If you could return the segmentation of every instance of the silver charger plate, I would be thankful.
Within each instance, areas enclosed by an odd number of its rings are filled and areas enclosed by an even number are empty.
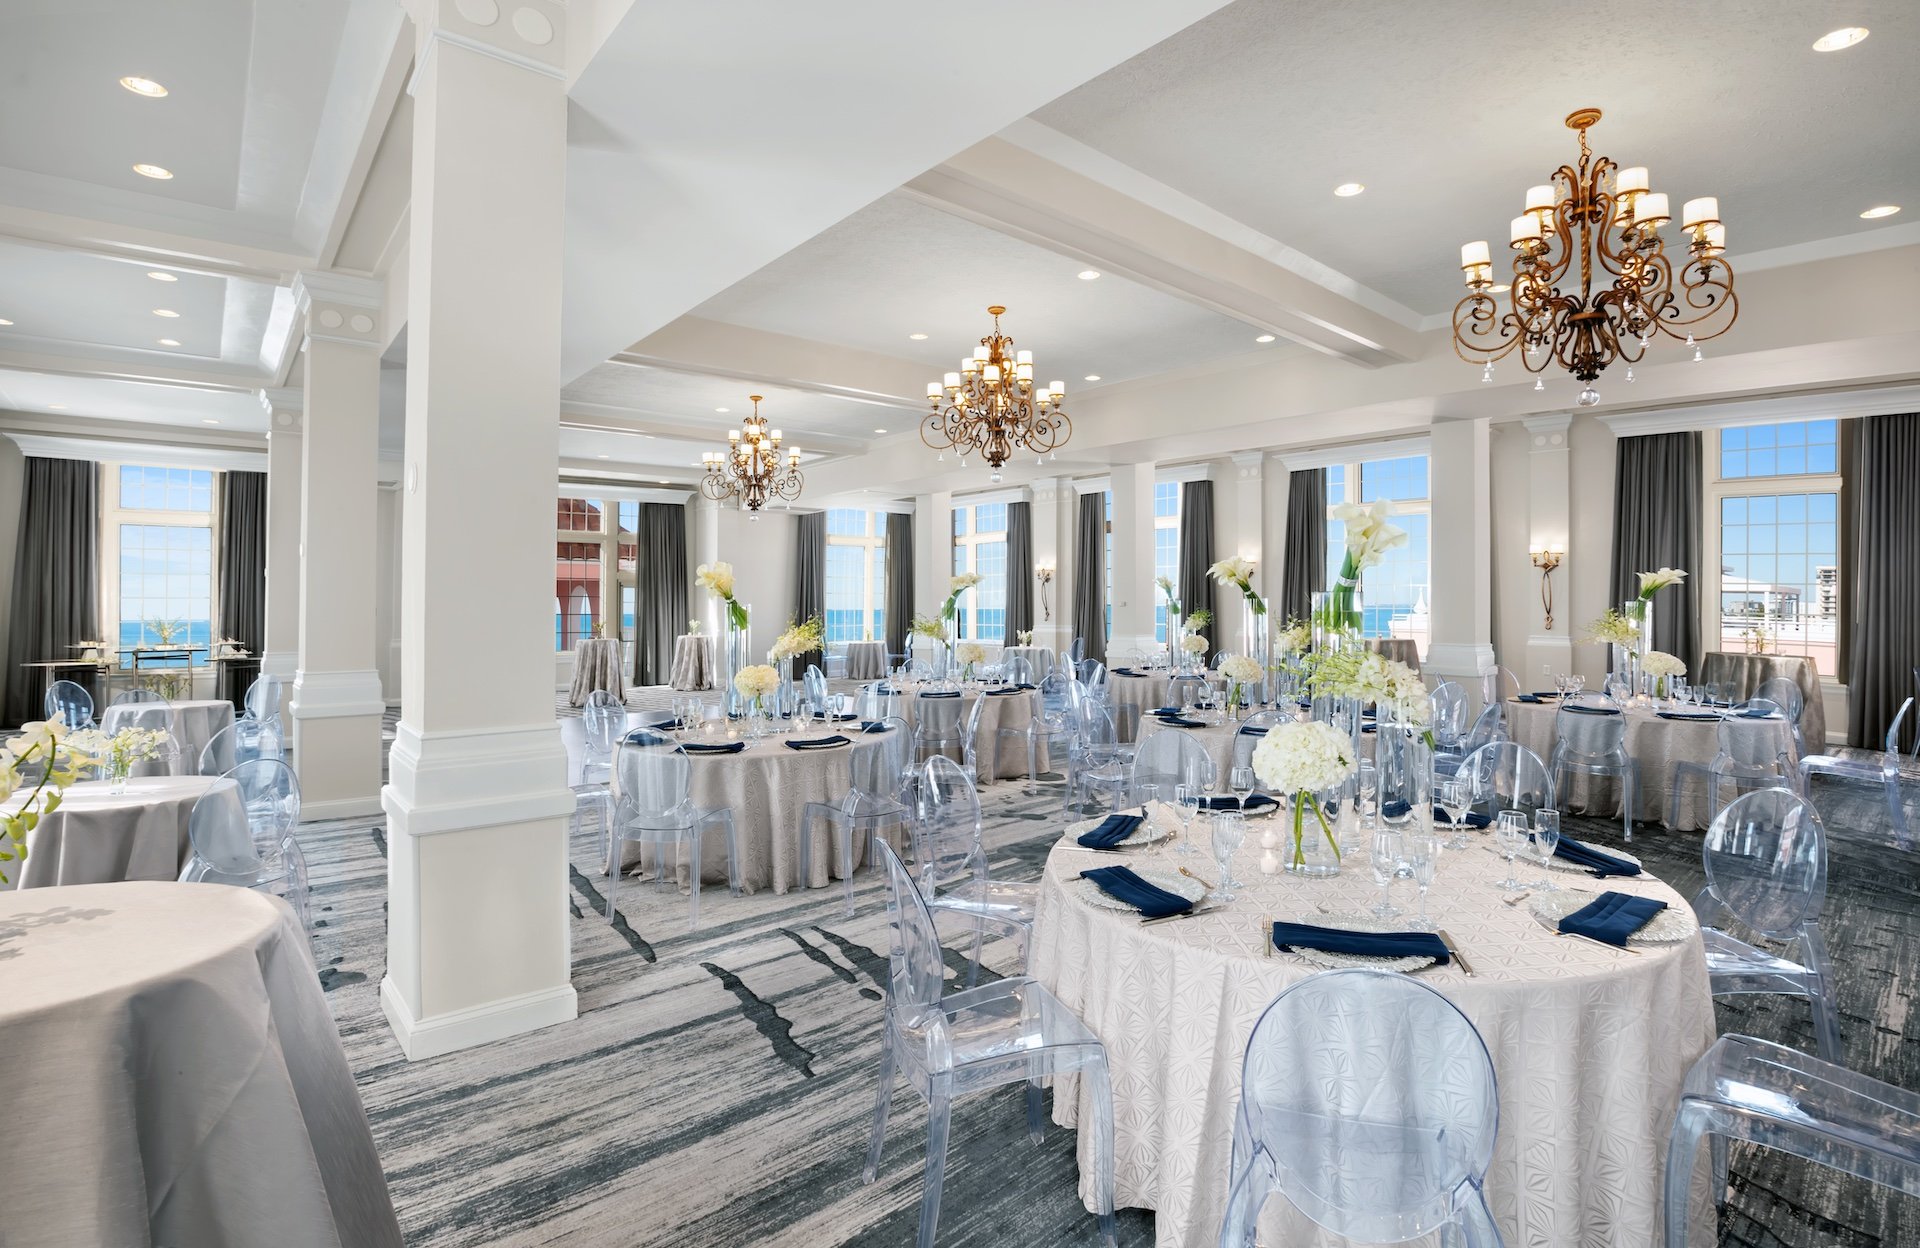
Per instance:
[[[1629,945],[1656,945],[1669,944],[1688,939],[1698,929],[1695,918],[1688,908],[1670,904],[1637,932],[1628,938]],[[1559,923],[1562,919],[1592,903],[1598,895],[1574,890],[1537,893],[1528,901],[1529,912],[1544,926],[1557,933]]]
[[[1166,839],[1171,836],[1173,827],[1177,825],[1177,819],[1169,809],[1156,815],[1152,821],[1143,820],[1129,836],[1111,848],[1119,850],[1141,848]],[[1075,822],[1068,828],[1068,844],[1073,847],[1084,848],[1077,845],[1078,837],[1098,827],[1108,816],[1099,817]]]
[[[1148,883],[1196,903],[1204,899],[1209,889],[1201,881],[1173,872],[1147,868],[1135,870],[1135,874]],[[1076,879],[1073,884],[1082,900],[1095,907],[1135,915],[1140,914],[1136,908],[1107,894],[1090,880]]]
[[[1436,959],[1426,956],[1387,958],[1347,954],[1311,949],[1295,948],[1274,952],[1297,957],[1312,965],[1326,969],[1362,968],[1407,973],[1418,971],[1435,965]],[[1315,914],[1283,920],[1300,924],[1365,932],[1400,932],[1408,930],[1403,919],[1383,920],[1366,912],[1341,912],[1330,914]]]
[[[1556,856],[1549,861],[1549,869],[1556,872],[1586,875],[1590,869],[1575,862]],[[1598,851],[1616,858],[1644,868],[1643,861],[1634,855],[1623,850],[1612,848],[1605,848]],[[1526,860],[1523,856],[1515,861],[1524,864]],[[1537,858],[1532,861],[1537,865]]]

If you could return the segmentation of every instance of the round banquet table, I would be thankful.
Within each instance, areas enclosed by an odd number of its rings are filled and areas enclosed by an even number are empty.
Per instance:
[[[130,880],[176,881],[189,854],[188,823],[193,804],[217,782],[216,778],[195,776],[158,776],[128,779],[125,794],[113,795],[106,781],[87,781],[68,787],[58,808],[28,834],[26,863],[18,871],[17,888],[105,883]],[[23,792],[0,804],[0,812],[15,813],[28,798]]]
[[[282,1248],[399,1248],[402,1242],[378,1155],[301,927],[284,902],[250,890],[214,884],[125,883],[0,895],[0,957],[6,960],[7,991],[0,999],[0,1053],[32,1077],[13,1080],[7,1108],[12,1122],[33,1127],[0,1133],[0,1172],[7,1174],[6,1241],[23,1244],[273,1244]]]
[[[1116,728],[1123,742],[1136,739],[1149,712],[1167,703],[1169,687],[1175,673],[1166,668],[1154,668],[1136,676],[1116,671],[1109,671],[1108,683],[1115,712]],[[1196,671],[1190,674],[1218,683],[1218,677],[1212,672]],[[1132,713],[1121,713],[1121,707],[1133,707]]]
[[[573,679],[569,695],[569,705],[576,707],[583,706],[592,692],[606,690],[623,702],[626,694],[625,678],[622,669],[623,650],[621,640],[611,637],[589,637],[581,640],[576,646]]]
[[[676,637],[670,676],[671,689],[682,691],[698,691],[714,688],[719,675],[712,636],[704,634],[683,634]]]
[[[991,686],[962,685],[959,690],[959,723],[962,733],[976,701],[985,698],[975,746],[976,760],[982,769],[996,773],[987,779],[1027,778],[1029,771],[1029,757],[1023,742],[1009,737],[995,764],[995,752],[1001,728],[1025,730],[1031,723],[1037,706],[1035,690],[1019,690],[1009,693],[986,692]],[[917,727],[922,692],[933,687],[921,682],[888,681],[885,686],[898,692],[895,705],[910,727]],[[1044,738],[1037,744],[1037,764],[1042,773],[1050,769],[1049,753]],[[957,748],[944,751],[959,762]]]
[[[234,705],[229,701],[220,699],[175,701],[171,703],[172,732],[181,749],[178,771],[197,775],[202,753],[215,735],[232,725],[235,718]],[[116,722],[124,707],[136,709],[142,704],[125,704],[110,706],[100,715],[101,730],[111,733],[117,731]]]
[[[886,673],[886,656],[885,643],[880,641],[852,641],[845,644],[846,668],[846,678],[856,680],[869,680],[883,677]]]
[[[1002,648],[1002,657],[1007,660],[1018,658],[1025,660],[1031,668],[1036,682],[1046,677],[1054,669],[1054,650],[1047,646],[1029,646],[1015,645]]]
[[[1685,1073],[1716,1036],[1700,936],[1632,954],[1556,935],[1494,887],[1506,868],[1478,835],[1472,848],[1444,854],[1429,910],[1473,965],[1475,978],[1450,965],[1418,972],[1472,1020],[1491,1053],[1499,1084],[1499,1134],[1485,1189],[1505,1241],[1519,1248],[1591,1248],[1655,1244],[1667,1138]],[[1330,923],[1319,911],[1365,910],[1379,898],[1363,856],[1348,857],[1341,875],[1324,881],[1258,873],[1260,819],[1253,819],[1232,874],[1251,882],[1224,911],[1143,927],[1135,916],[1096,908],[1078,897],[1080,871],[1121,862],[1153,866],[1151,851],[1122,857],[1080,849],[1067,835],[1051,853],[1042,882],[1030,972],[1079,1016],[1106,1045],[1115,1108],[1115,1204],[1154,1209],[1157,1245],[1212,1248],[1224,1213],[1242,1057],[1254,1022],[1278,993],[1316,969],[1296,955],[1269,950],[1267,919]],[[1262,1242],[1292,1248],[1334,1242],[1278,1197],[1262,1218]],[[1664,883],[1647,876],[1605,882],[1618,891],[1656,897],[1685,912],[1687,902]],[[1065,1079],[1055,1091],[1054,1118],[1071,1127],[1085,1110],[1078,1081]],[[1211,880],[1218,876],[1210,856],[1158,858],[1168,873],[1181,863]],[[1083,1198],[1090,1197],[1090,1139],[1082,1132],[1078,1145]],[[1598,891],[1598,880],[1555,872],[1561,886]],[[1414,890],[1396,887],[1395,903],[1410,909]]]

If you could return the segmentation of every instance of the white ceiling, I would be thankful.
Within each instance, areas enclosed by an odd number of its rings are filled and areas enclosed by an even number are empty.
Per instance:
[[[227,431],[267,431],[266,413],[253,392],[138,382],[97,376],[70,376],[0,369],[0,408],[59,417],[81,431],[94,419],[191,427],[217,425]]]
[[[1740,254],[1900,225],[1920,211],[1920,115],[1911,74],[1920,37],[1920,6],[1909,0],[1851,0],[1842,6],[1727,0],[1704,6],[1645,0],[1543,7],[1535,0],[1410,4],[1400,0],[1240,0],[1038,110],[1034,118],[1426,315],[1448,311],[1459,297],[1458,248],[1464,241],[1489,238],[1499,250],[1526,191],[1579,152],[1562,119],[1577,107],[1597,106],[1607,115],[1590,134],[1595,152],[1650,169],[1655,189],[1668,191],[1676,214],[1686,198],[1717,194],[1737,269]],[[1812,40],[1843,24],[1867,26],[1872,37],[1843,52],[1815,53]],[[1879,203],[1906,204],[1907,214],[1879,223],[1859,220],[1858,212]],[[1352,180],[1368,187],[1360,197],[1335,198],[1332,187]]]
[[[762,395],[761,413],[773,426],[781,429],[788,445],[798,445],[802,450],[843,449],[840,441],[850,439],[862,445],[873,438],[875,428],[901,429],[911,426],[919,410],[790,387],[745,382],[728,378],[611,362],[598,367],[562,391],[562,415],[607,415],[624,419],[633,426],[658,434],[693,433],[700,449],[712,449],[752,411],[751,394]],[[698,459],[698,449],[686,456],[662,446],[661,462],[672,463]]]

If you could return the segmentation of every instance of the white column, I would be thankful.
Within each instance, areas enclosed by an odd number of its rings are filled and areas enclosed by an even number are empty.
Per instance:
[[[289,703],[304,815],[321,818],[375,814],[380,808],[383,696],[375,648],[378,547],[377,535],[381,284],[372,280],[325,273],[300,273],[293,282],[297,311],[305,326],[305,428],[301,492],[301,576],[299,661]]]
[[[1136,650],[1151,652],[1158,644],[1154,637],[1154,610],[1158,592],[1154,583],[1153,552],[1155,464],[1149,463],[1115,465],[1111,471],[1113,558],[1111,573],[1112,597],[1112,634],[1107,642],[1110,664],[1123,655]]]
[[[1057,656],[1071,643],[1071,632],[1066,626],[1061,593],[1060,570],[1070,561],[1071,518],[1063,526],[1061,499],[1063,493],[1069,501],[1073,498],[1072,486],[1058,478],[1043,478],[1032,483],[1031,521],[1033,562],[1036,573],[1043,569],[1051,572],[1051,580],[1043,584],[1037,578],[1034,584],[1034,637],[1036,645],[1052,647]]]
[[[407,1057],[419,1059],[568,1020],[577,1012],[569,972],[567,828],[573,804],[554,710],[551,618],[566,137],[561,5],[542,0],[517,0],[510,21],[491,3],[409,0],[417,38],[408,290],[410,312],[402,534],[402,718],[390,758],[388,971],[381,990],[383,1008]]]
[[[260,391],[261,402],[268,412],[268,491],[265,646],[261,660],[261,674],[277,676],[282,680],[281,712],[283,725],[292,726],[288,704],[298,667],[301,606],[301,479],[304,458],[303,431],[304,393],[296,388],[271,388]]]
[[[690,539],[692,572],[700,566],[722,561],[720,533],[722,503],[702,496],[694,502],[692,519],[693,531]],[[689,588],[690,618],[701,618],[704,631],[710,636],[723,637],[725,629],[723,610],[718,601],[708,591],[695,584]]]
[[[1496,662],[1492,645],[1491,482],[1490,421],[1483,418],[1435,422],[1431,434],[1431,643],[1422,667],[1437,677],[1458,679],[1477,697],[1480,676],[1492,670]]]
[[[1271,561],[1264,543],[1266,524],[1266,453],[1252,450],[1231,455],[1232,472],[1226,498],[1219,501],[1222,513],[1229,518],[1230,539],[1216,545],[1216,558],[1239,556],[1255,563],[1254,586],[1264,599],[1271,600],[1280,585],[1279,550],[1275,549]],[[1216,587],[1216,605],[1221,617],[1214,647],[1243,653],[1248,643],[1243,631],[1244,597],[1230,585]]]
[[[952,495],[950,491],[916,495],[913,532],[914,558],[914,609],[916,614],[932,616],[937,614],[947,594],[953,567]]]
[[[1529,589],[1529,626],[1525,670],[1515,671],[1523,688],[1547,688],[1552,674],[1573,671],[1574,660],[1569,569],[1571,528],[1570,497],[1572,484],[1569,432],[1573,417],[1563,413],[1528,418],[1524,423],[1529,437],[1528,475],[1529,493],[1528,550],[1553,547],[1568,552],[1552,575],[1554,621],[1551,629],[1546,628],[1544,608],[1540,600],[1541,572],[1533,567],[1530,552],[1523,566],[1518,550],[1502,557],[1511,560],[1515,572],[1526,576]]]

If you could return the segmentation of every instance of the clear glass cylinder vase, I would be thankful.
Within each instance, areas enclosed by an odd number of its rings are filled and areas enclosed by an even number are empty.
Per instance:
[[[1242,632],[1246,655],[1258,665],[1262,676],[1248,692],[1249,701],[1264,702],[1271,700],[1266,689],[1270,680],[1271,646],[1271,626],[1270,613],[1263,609],[1256,609],[1252,600],[1243,597],[1243,621]]]
[[[1169,602],[1167,608],[1166,642],[1168,653],[1168,666],[1176,673],[1187,671],[1186,656],[1182,643],[1184,639],[1182,632],[1182,613],[1177,604]]]
[[[723,602],[721,611],[722,623],[720,651],[721,685],[728,714],[732,716],[743,714],[750,699],[740,693],[735,684],[737,674],[753,663],[751,639],[751,606],[744,604]]]
[[[1375,756],[1380,819],[1387,827],[1400,831],[1409,831],[1431,824],[1433,800],[1433,773],[1432,752],[1426,742],[1424,730],[1383,716],[1376,731]]]
[[[1314,649],[1326,649],[1357,643],[1364,630],[1364,606],[1359,582],[1336,578],[1334,587],[1312,595],[1310,625]]]
[[[1340,874],[1341,854],[1335,830],[1335,817],[1328,812],[1328,795],[1304,792],[1285,795],[1283,817],[1287,820],[1286,837],[1282,852],[1284,866],[1289,872],[1310,877],[1328,877]]]

